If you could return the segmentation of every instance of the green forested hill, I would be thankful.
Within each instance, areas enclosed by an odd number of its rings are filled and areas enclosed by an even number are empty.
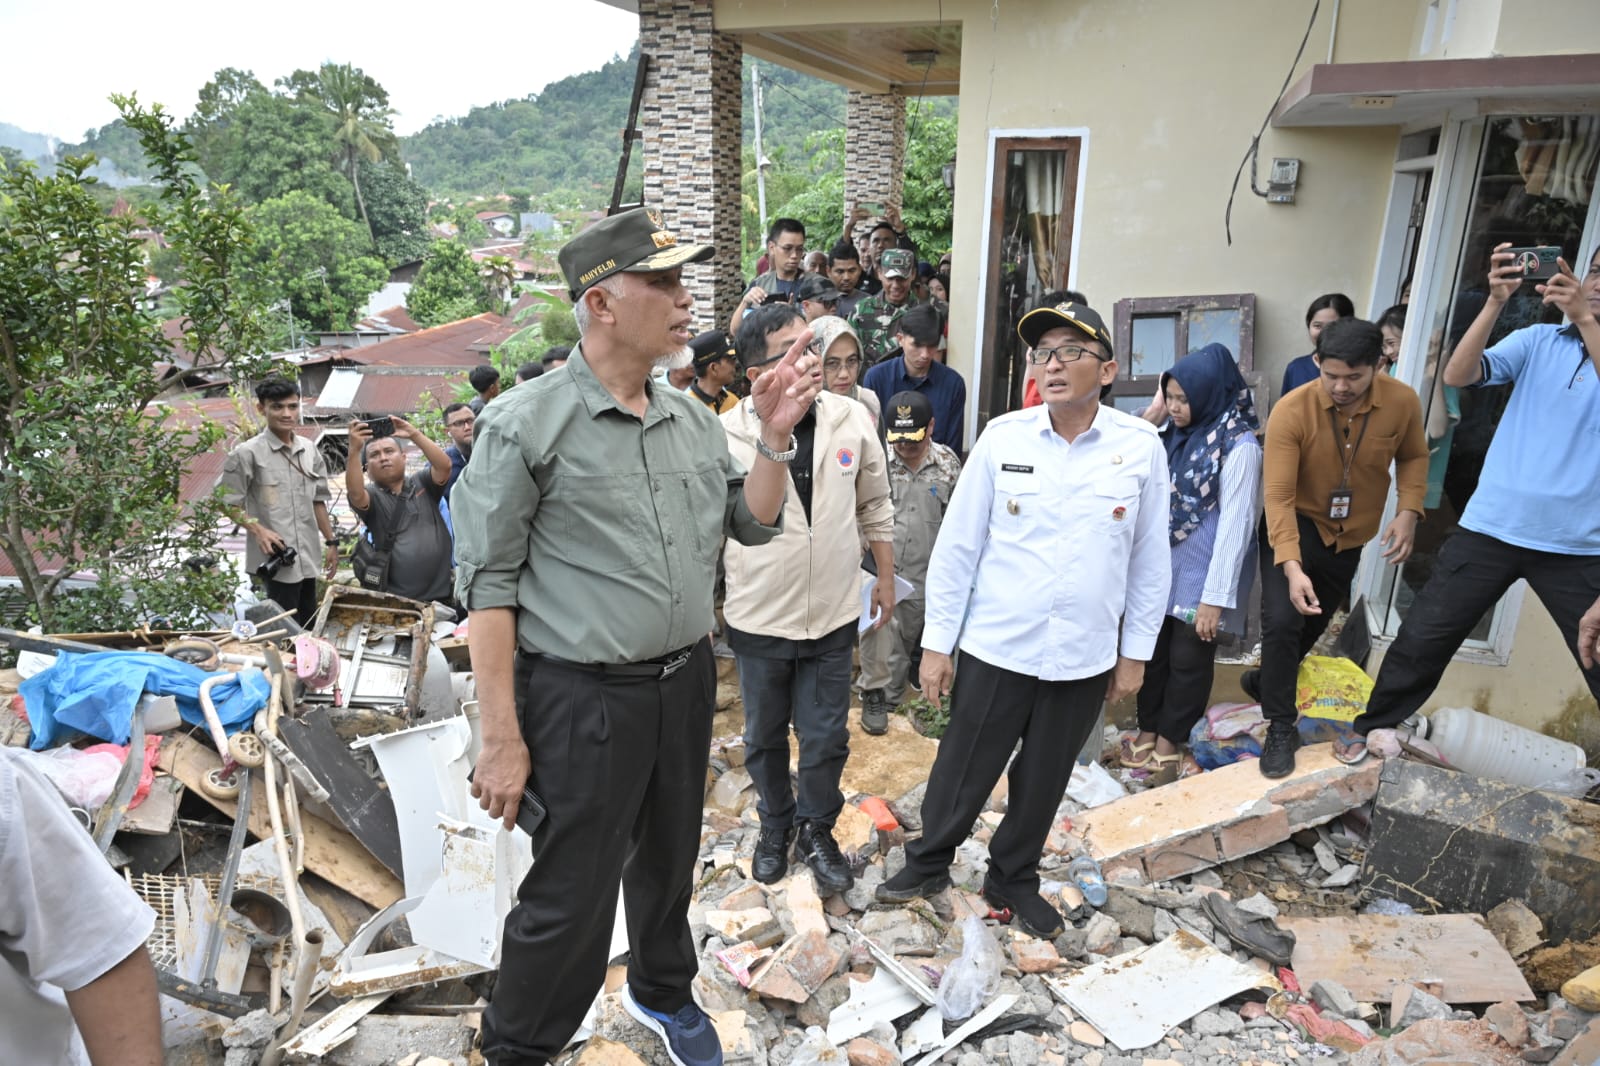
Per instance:
[[[529,194],[536,200],[552,197],[566,206],[602,207],[611,194],[636,67],[637,48],[629,56],[615,58],[599,70],[562,79],[523,99],[474,108],[468,115],[432,125],[403,140],[402,151],[415,179],[438,195],[463,196],[516,192]],[[806,137],[816,131],[844,128],[846,91],[840,86],[762,62],[764,89],[763,132],[765,153],[775,160],[786,158],[792,164],[804,159]],[[748,147],[753,141],[753,112],[749,74],[752,60],[747,56],[744,65],[743,141]],[[924,114],[954,115],[952,100],[931,100],[924,103]],[[630,198],[637,195],[639,153],[635,151]]]

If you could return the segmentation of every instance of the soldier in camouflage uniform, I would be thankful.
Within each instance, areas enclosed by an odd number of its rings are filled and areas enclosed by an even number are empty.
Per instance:
[[[911,583],[913,590],[897,603],[889,623],[860,637],[860,671],[857,682],[862,702],[861,724],[864,732],[879,736],[887,731],[889,709],[903,700],[908,679],[914,675],[913,658],[918,655],[924,626],[923,588],[933,547],[962,466],[954,450],[932,441],[934,414],[931,403],[922,392],[908,391],[895,394],[883,416],[890,450],[888,468],[895,519],[895,563],[897,576]]]
[[[882,294],[862,298],[850,320],[862,341],[863,370],[877,363],[896,350],[895,327],[904,312],[917,304],[911,294],[911,279],[915,272],[914,253],[904,249],[892,248],[881,252],[878,271],[884,285]]]

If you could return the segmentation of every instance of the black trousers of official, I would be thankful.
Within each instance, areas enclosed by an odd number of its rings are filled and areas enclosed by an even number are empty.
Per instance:
[[[1146,667],[1144,681],[1135,699],[1139,730],[1153,733],[1178,746],[1186,744],[1193,727],[1206,710],[1214,679],[1215,667],[1215,643],[1201,640],[1192,625],[1168,614],[1164,620],[1151,658]]]
[[[1046,681],[997,667],[963,651],[951,696],[950,723],[938,749],[922,805],[923,836],[906,844],[906,867],[928,877],[948,869],[957,848],[967,837],[1019,741],[1023,744],[1010,764],[1008,810],[989,842],[989,881],[1004,890],[1038,892],[1037,865],[1079,751],[1095,723],[1109,683],[1110,672],[1073,681]]]
[[[1576,661],[1579,618],[1600,596],[1600,556],[1575,556],[1525,549],[1477,532],[1457,530],[1439,550],[1434,571],[1414,601],[1394,641],[1384,657],[1366,711],[1353,722],[1353,731],[1364,736],[1373,729],[1393,727],[1417,711],[1433,692],[1456,651],[1481,618],[1519,578],[1526,580],[1556,623]],[[1591,692],[1600,703],[1600,666],[1584,670],[1578,663]]]
[[[282,608],[293,611],[295,619],[302,628],[310,629],[315,620],[318,604],[316,593],[318,580],[313,577],[302,581],[286,582],[263,580],[266,597],[274,601]]]
[[[532,762],[531,786],[544,799],[549,813],[533,842],[534,863],[505,922],[498,979],[483,1021],[483,1052],[491,1066],[529,1066],[549,1062],[565,1047],[603,983],[620,884],[625,901],[630,953],[628,981],[636,1001],[653,1010],[672,1012],[691,1002],[690,984],[698,967],[687,916],[697,855],[715,694],[715,668],[708,638],[701,640],[687,665],[667,680],[606,677],[519,653],[516,674],[519,711]]]
[[[1322,613],[1315,615],[1301,615],[1290,602],[1288,578],[1276,563],[1263,518],[1259,530],[1262,583],[1262,640],[1260,678],[1262,716],[1270,722],[1293,724],[1297,721],[1296,690],[1299,665],[1324,632],[1332,616],[1347,597],[1360,560],[1359,546],[1340,551],[1323,543],[1319,530],[1309,518],[1297,514],[1301,566],[1311,581]]]

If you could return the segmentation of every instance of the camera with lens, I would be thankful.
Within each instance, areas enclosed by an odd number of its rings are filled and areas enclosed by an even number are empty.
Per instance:
[[[285,565],[294,563],[297,556],[296,549],[286,544],[280,543],[255,570],[256,575],[267,581],[273,580],[278,571]]]

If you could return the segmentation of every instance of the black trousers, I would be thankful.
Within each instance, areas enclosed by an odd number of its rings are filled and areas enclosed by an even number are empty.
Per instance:
[[[1110,679],[1110,672],[1072,681],[1044,681],[992,665],[963,652],[952,692],[950,724],[940,743],[922,806],[923,836],[906,844],[906,866],[927,877],[949,868],[958,845],[965,841],[1020,739],[1023,744],[1010,764],[1008,810],[989,842],[989,880],[1003,889],[1038,892],[1038,861],[1072,771],[1075,756],[1094,725]]]
[[[304,628],[309,629],[314,622],[318,606],[316,593],[317,579],[311,578],[295,582],[263,581],[266,596],[276,602],[282,608],[293,611],[296,621]]]
[[[1151,732],[1178,746],[1186,744],[1194,725],[1205,712],[1215,674],[1215,643],[1200,640],[1192,625],[1169,615],[1163,621],[1152,657],[1146,667],[1144,681],[1136,700],[1138,726],[1141,731]]]
[[[483,1019],[483,1052],[492,1066],[529,1066],[546,1063],[562,1052],[603,983],[619,888],[624,893],[630,952],[628,981],[636,999],[649,1009],[672,1012],[687,1004],[698,965],[687,917],[698,848],[715,692],[715,668],[708,638],[701,640],[686,666],[666,680],[607,679],[586,671],[519,654],[516,677],[521,728],[532,758],[531,786],[544,799],[549,813],[533,844],[534,863],[505,922],[498,980]]]
[[[1310,578],[1322,613],[1310,616],[1300,614],[1290,602],[1288,581],[1269,544],[1265,519],[1260,523],[1259,536],[1262,582],[1262,641],[1260,686],[1263,716],[1269,721],[1293,724],[1297,721],[1296,688],[1299,664],[1324,632],[1334,612],[1344,603],[1360,561],[1360,547],[1354,547],[1341,551],[1324,544],[1314,522],[1302,515],[1297,515],[1302,568]]]
[[[1582,615],[1600,596],[1600,556],[1571,556],[1523,548],[1465,529],[1456,531],[1439,550],[1434,571],[1415,600],[1383,660],[1366,711],[1353,722],[1354,731],[1364,736],[1372,729],[1392,727],[1416,712],[1435,689],[1453,656],[1484,613],[1491,608],[1518,579],[1525,579],[1557,624],[1569,649],[1577,661],[1577,626]],[[1592,694],[1600,703],[1600,668],[1581,671]]]
[[[758,789],[758,811],[763,826],[787,828],[799,821],[812,821],[832,827],[844,802],[839,786],[849,749],[848,719],[854,641],[816,654],[803,654],[804,642],[788,642],[796,654],[783,659],[736,652],[745,718],[745,767]],[[798,793],[791,787],[789,734],[791,725],[799,740]]]

